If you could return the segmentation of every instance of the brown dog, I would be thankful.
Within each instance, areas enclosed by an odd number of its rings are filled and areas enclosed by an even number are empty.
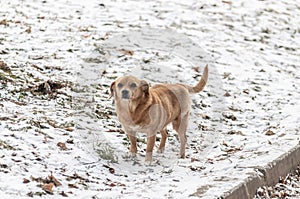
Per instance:
[[[167,134],[166,126],[171,123],[172,123],[174,130],[177,131],[181,145],[180,152],[180,157],[185,159],[186,133],[190,108],[190,93],[197,93],[203,90],[206,84],[208,77],[208,66],[206,65],[202,76],[199,82],[193,87],[182,84],[160,84],[149,87],[148,83],[133,76],[127,76],[121,77],[114,81],[110,86],[111,96],[114,96],[117,116],[128,136],[130,140],[130,152],[135,156],[137,152],[136,139],[136,132],[143,132],[147,134],[146,161],[152,161],[152,154],[156,138],[157,132],[160,132],[162,137],[158,150],[161,154],[164,151]]]

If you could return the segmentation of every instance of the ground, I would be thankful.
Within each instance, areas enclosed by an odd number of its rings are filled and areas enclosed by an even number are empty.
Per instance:
[[[57,198],[66,196],[76,198],[181,198],[192,197],[215,198],[220,197],[248,176],[260,172],[258,168],[277,158],[292,147],[299,145],[300,113],[300,74],[299,70],[300,56],[300,1],[244,1],[211,1],[207,2],[193,1],[93,1],[74,2],[65,0],[43,1],[1,1],[0,12],[0,156],[0,193],[6,198],[25,198],[30,197]],[[192,85],[198,81],[205,63],[209,65],[209,82],[202,93],[192,96],[192,106],[188,136],[187,159],[178,159],[179,145],[174,132],[170,129],[165,155],[155,154],[152,166],[144,163],[145,136],[139,134],[139,154],[136,161],[127,157],[129,143],[116,117],[112,101],[109,97],[109,85],[117,77],[131,73],[143,78],[152,84],[180,82]]]

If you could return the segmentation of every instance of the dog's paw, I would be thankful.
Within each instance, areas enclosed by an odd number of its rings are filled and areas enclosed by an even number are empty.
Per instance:
[[[165,149],[163,148],[159,149],[158,148],[157,153],[163,154],[161,153],[164,153]]]

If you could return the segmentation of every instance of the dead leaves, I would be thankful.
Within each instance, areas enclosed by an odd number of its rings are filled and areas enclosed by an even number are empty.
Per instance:
[[[104,184],[110,187],[114,187],[118,186],[122,187],[126,187],[126,185],[122,183],[118,182],[114,182],[111,180],[107,178],[106,180],[107,180]]]
[[[268,136],[271,136],[277,134],[275,132],[277,128],[278,130],[278,126],[271,126],[267,127],[264,131],[264,134]]]
[[[232,154],[242,150],[242,146],[236,146],[230,145],[225,142],[224,142],[222,143],[221,144],[222,148],[221,149],[222,151],[227,153],[228,154]]]
[[[110,167],[107,165],[103,165],[103,167],[108,168],[109,172],[112,174],[114,174],[115,173],[115,169],[111,167]]]
[[[9,25],[9,21],[5,19],[4,19],[0,21],[0,25],[8,26]]]
[[[229,119],[233,121],[236,121],[237,120],[236,115],[235,117],[232,113],[228,112],[223,112],[222,115],[224,117],[227,119]]]
[[[42,187],[43,190],[50,194],[53,194],[53,189],[52,191],[54,184],[52,183],[48,183],[50,184],[44,184]]]
[[[131,56],[134,54],[134,51],[130,50],[122,49],[120,50],[119,50],[124,57],[124,55]]]
[[[211,117],[204,113],[202,114],[201,115],[202,118],[207,120],[211,119]]]
[[[32,32],[31,27],[29,27],[24,31],[29,34]]]
[[[47,81],[42,83],[32,89],[31,90],[33,94],[38,94],[38,93],[43,95],[48,94],[52,95],[53,96],[57,94],[57,90],[65,87],[66,85],[62,83],[58,82],[54,82],[50,80]]]
[[[264,134],[268,136],[275,135],[275,134],[272,130],[268,129]]]
[[[44,194],[43,192],[38,192],[32,193],[34,192],[29,192],[27,195],[31,197],[33,197],[35,195],[45,195],[45,193],[49,194],[53,194],[53,188],[56,187],[63,185],[51,174],[45,178],[40,178],[42,177],[36,178],[32,176],[30,177],[31,181],[25,178],[23,179],[23,183],[30,183],[32,181],[35,182],[39,183],[38,186],[39,187],[41,187],[44,192],[45,190]]]
[[[69,150],[66,146],[66,144],[61,142],[58,142],[57,145],[60,149],[61,150],[65,151],[68,150]]]
[[[227,92],[222,96],[227,97],[228,97],[232,95],[228,92]]]
[[[256,192],[256,194],[254,198],[299,198],[299,193],[300,183],[299,185],[300,179],[300,165],[298,165],[298,166],[294,172],[288,174],[287,176],[283,177],[279,177],[278,183],[276,185],[272,186],[263,186],[258,188]]]
[[[4,61],[0,61],[0,69],[4,71],[5,72],[6,72],[10,73],[11,71],[11,70]]]
[[[241,131],[237,130],[231,130],[227,132],[227,134],[232,135],[240,135],[245,136]]]

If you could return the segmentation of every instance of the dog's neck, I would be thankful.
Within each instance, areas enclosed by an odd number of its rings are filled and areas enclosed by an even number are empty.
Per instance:
[[[133,114],[137,111],[143,111],[150,103],[151,105],[151,97],[149,96],[144,96],[144,94],[141,98],[133,99],[130,100],[128,105],[128,109],[129,113]]]
[[[124,118],[120,118],[118,119],[125,120],[130,120],[134,123],[136,123],[137,122],[135,116],[136,116],[141,114],[137,114],[137,112],[140,113],[144,112],[151,104],[152,102],[151,94],[150,96],[143,96],[139,98],[135,99],[131,99],[126,101],[121,101],[117,100],[116,103],[116,109],[118,109],[117,113],[122,111],[122,117]]]

